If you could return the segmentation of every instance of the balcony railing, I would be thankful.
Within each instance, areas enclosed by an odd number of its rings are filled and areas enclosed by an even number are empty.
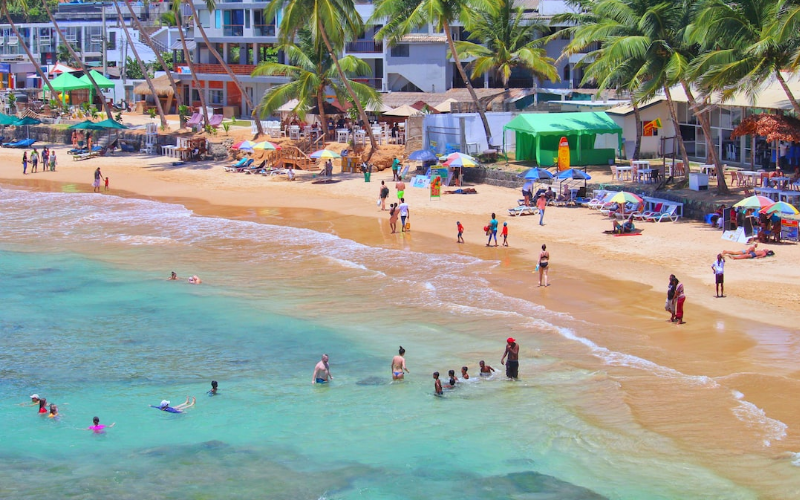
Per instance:
[[[227,74],[224,67],[219,64],[194,64],[193,66],[197,74]],[[234,74],[239,75],[244,75],[249,76],[255,68],[255,65],[237,64],[228,64]],[[187,68],[187,73],[188,71],[188,65]]]
[[[346,51],[350,53],[383,53],[383,41],[367,40],[358,40],[347,43],[346,47]]]
[[[223,25],[224,36],[236,36],[241,37],[244,33],[244,25]]]
[[[382,90],[383,78],[352,78],[351,80],[362,84],[367,85],[377,90]]]
[[[254,32],[254,36],[268,36],[272,37],[276,36],[276,26],[273,24],[255,24],[253,27]]]

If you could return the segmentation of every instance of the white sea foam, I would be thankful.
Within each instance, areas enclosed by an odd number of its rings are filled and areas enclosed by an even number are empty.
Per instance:
[[[735,416],[750,427],[755,429],[761,432],[763,436],[763,443],[765,447],[770,447],[772,441],[782,440],[786,435],[787,425],[781,421],[767,417],[765,411],[754,404],[745,400],[743,393],[733,390],[732,394],[739,404],[731,410]],[[793,460],[793,464],[797,465]]]

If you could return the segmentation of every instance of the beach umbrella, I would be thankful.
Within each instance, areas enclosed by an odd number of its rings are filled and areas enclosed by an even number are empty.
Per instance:
[[[128,127],[121,123],[109,118],[109,119],[104,120],[96,123],[96,125],[103,129],[127,129]]]
[[[240,141],[236,143],[231,146],[231,149],[240,150],[252,150],[253,146],[257,143],[247,140],[243,140],[245,141]]]
[[[447,166],[458,167],[473,167],[479,164],[476,160],[469,156],[458,153],[457,152],[456,156],[452,156],[447,159],[443,164]]]
[[[534,167],[519,176],[526,180],[530,180],[534,181],[541,180],[548,180],[554,178],[553,174],[546,170],[538,167]]]
[[[788,203],[781,201],[779,201],[761,210],[761,213],[768,214],[776,213],[785,214],[789,214],[796,215],[800,213],[795,207]]]
[[[39,120],[34,118],[29,117],[25,117],[20,119],[19,119],[14,122],[13,125],[18,126],[22,126],[37,125],[43,123]]]
[[[260,150],[264,151],[271,150],[275,150],[280,149],[280,146],[278,146],[268,141],[263,141],[253,145],[251,149],[255,151],[256,150]]]
[[[629,192],[622,191],[614,194],[607,202],[614,203],[618,203],[622,210],[622,215],[625,216],[625,204],[630,203],[641,204],[643,200],[638,196],[634,194]]]
[[[409,154],[408,159],[416,161],[438,161],[438,157],[430,150],[418,150]]]
[[[15,123],[18,119],[17,117],[4,114],[0,113],[0,125],[5,126],[11,125],[15,125]]]
[[[330,159],[341,158],[341,155],[333,151],[331,151],[326,149],[316,151],[309,155],[310,158],[319,159]]]
[[[87,120],[74,125],[67,127],[72,130],[103,130],[103,126],[98,126],[98,124],[90,120]]]
[[[581,180],[590,180],[591,176],[587,173],[581,170],[571,168],[561,172],[557,175],[557,179],[562,180],[572,179]]]
[[[733,205],[733,206],[737,208],[754,209],[759,210],[771,206],[775,202],[767,197],[754,195],[744,199]]]

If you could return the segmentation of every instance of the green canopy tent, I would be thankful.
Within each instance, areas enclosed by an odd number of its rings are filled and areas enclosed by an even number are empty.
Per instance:
[[[115,83],[110,80],[100,73],[94,70],[90,70],[89,72],[97,85],[100,89],[104,89],[115,88]],[[78,79],[78,80],[88,85],[90,90],[89,97],[89,102],[92,103],[93,99],[94,87],[91,82],[88,75],[85,74]]]
[[[571,113],[528,113],[519,115],[504,126],[503,142],[505,147],[506,131],[514,131],[516,135],[516,160],[535,160],[539,166],[552,166],[558,156],[558,147],[561,137],[566,137],[570,146],[570,164],[576,166],[609,164],[613,162],[621,141],[622,130],[605,112],[575,112]],[[617,148],[594,149],[597,136],[603,134],[617,134]]]
[[[62,105],[66,105],[65,98],[65,94],[74,90],[83,90],[91,88],[91,84],[84,82],[68,73],[62,73],[62,74],[50,82],[54,90],[62,92]]]

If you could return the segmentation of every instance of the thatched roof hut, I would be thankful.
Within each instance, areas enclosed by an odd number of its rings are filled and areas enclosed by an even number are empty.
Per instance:
[[[158,98],[162,103],[162,105],[166,113],[170,113],[172,109],[173,103],[177,103],[173,88],[170,86],[170,82],[167,75],[163,75],[151,80]],[[146,81],[144,81],[134,87],[133,93],[144,97],[140,98],[144,101],[148,100],[147,96],[151,96],[151,91]],[[149,99],[153,101],[154,97]]]

